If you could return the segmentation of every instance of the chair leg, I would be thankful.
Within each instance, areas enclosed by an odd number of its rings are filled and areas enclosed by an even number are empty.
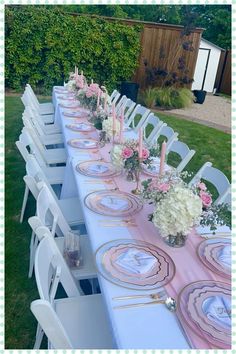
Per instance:
[[[43,338],[44,332],[39,324],[37,326],[36,334],[36,338],[35,343],[33,349],[40,349],[41,343]]]
[[[26,206],[26,205],[28,198],[29,193],[29,189],[27,185],[25,185],[25,189],[23,201],[22,206],[20,219],[20,223],[24,222],[23,221],[24,214]]]
[[[35,231],[32,231],[30,245],[30,255],[29,266],[29,270],[28,277],[31,278],[33,273],[34,264],[35,254],[38,243],[38,239],[34,232]]]

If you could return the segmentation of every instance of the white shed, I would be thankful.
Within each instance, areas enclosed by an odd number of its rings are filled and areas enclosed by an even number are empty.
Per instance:
[[[194,81],[192,85],[192,90],[204,90],[208,92],[214,92],[214,85],[217,73],[218,66],[220,58],[221,52],[223,49],[212,43],[202,38],[200,42],[199,50],[196,65],[194,76]]]

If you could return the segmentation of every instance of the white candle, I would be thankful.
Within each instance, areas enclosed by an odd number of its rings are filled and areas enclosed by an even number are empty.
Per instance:
[[[138,150],[139,152],[139,156],[140,160],[142,158],[143,142],[143,130],[141,127],[139,130],[139,150]]]
[[[91,79],[91,84],[93,84],[93,79]]]
[[[163,175],[164,169],[165,160],[166,150],[166,142],[165,140],[162,144],[161,152],[160,165],[159,176]]]
[[[124,121],[124,109],[122,108],[120,123],[120,144],[124,143],[123,142],[123,137]]]

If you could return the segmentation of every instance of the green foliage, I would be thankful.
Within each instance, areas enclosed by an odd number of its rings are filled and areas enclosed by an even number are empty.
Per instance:
[[[154,108],[154,107],[156,103],[157,94],[157,90],[158,89],[149,87],[148,89],[141,91],[139,98],[140,103],[144,105],[149,108]]]
[[[140,49],[139,36],[140,26],[128,26],[114,22],[109,22],[102,19],[93,18],[86,16],[73,16],[63,13],[56,8],[50,10],[42,6],[26,6],[7,6],[6,11],[6,86],[10,88],[19,89],[29,82],[33,87],[37,86],[49,90],[53,85],[62,84],[68,77],[69,72],[73,70],[76,64],[83,71],[87,78],[104,85],[112,89],[123,80],[129,80],[134,72],[138,63],[138,56]]]
[[[191,105],[194,101],[194,96],[192,92],[189,89],[185,88],[181,88],[177,89],[172,87],[166,87],[158,89],[157,87],[156,92],[156,102],[157,106],[159,106],[167,108],[183,108],[190,107]]]

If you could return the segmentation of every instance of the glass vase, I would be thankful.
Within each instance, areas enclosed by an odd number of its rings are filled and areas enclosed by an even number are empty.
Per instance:
[[[165,243],[169,245],[171,247],[179,248],[184,246],[187,238],[187,235],[185,235],[181,233],[177,233],[177,235],[169,235],[166,237],[165,238]]]

